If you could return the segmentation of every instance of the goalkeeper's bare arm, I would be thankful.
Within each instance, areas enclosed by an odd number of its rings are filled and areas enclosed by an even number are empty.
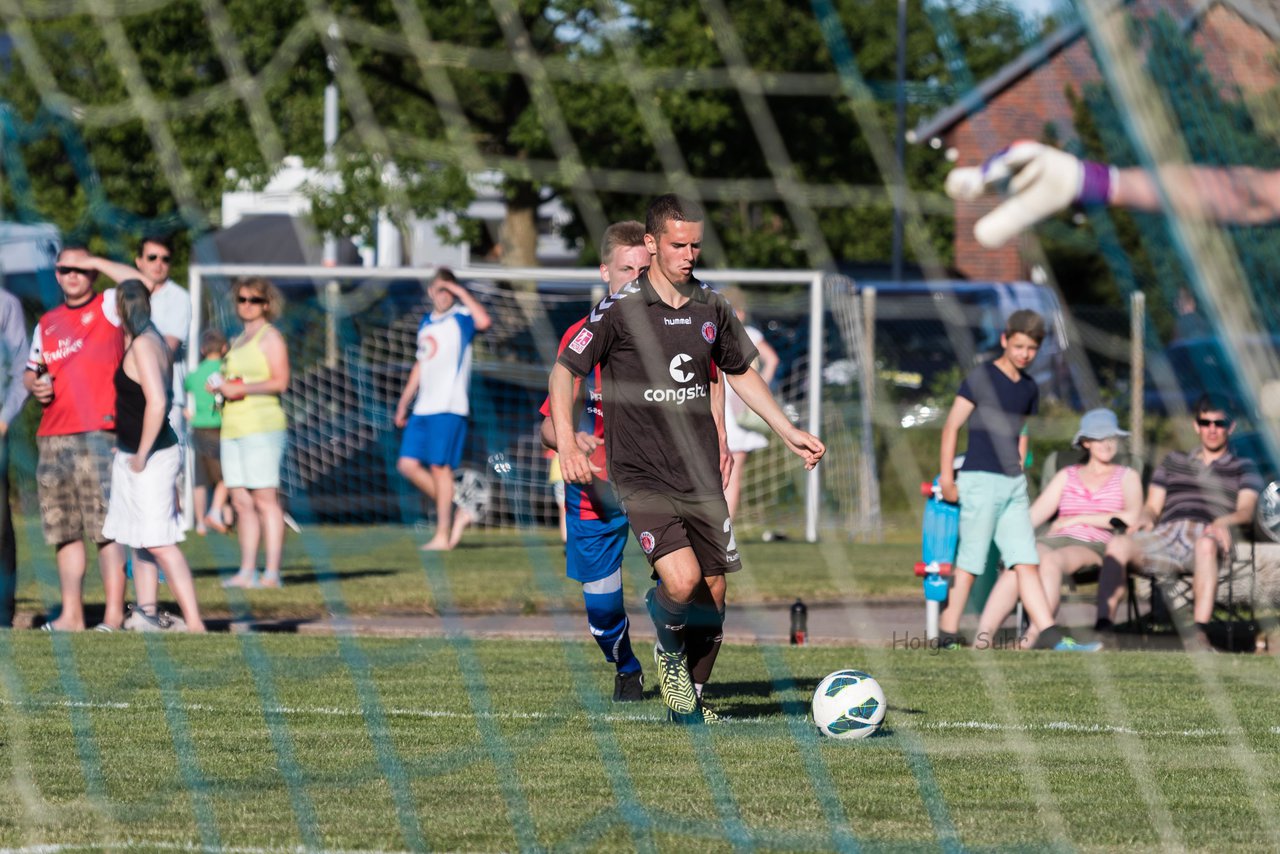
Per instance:
[[[1141,168],[1124,169],[1081,159],[1039,142],[1019,141],[996,153],[980,166],[955,168],[948,176],[945,189],[952,198],[973,201],[988,193],[1007,189],[1008,197],[975,225],[974,234],[981,244],[994,249],[1042,220],[1073,205],[1107,205],[1155,212],[1163,207],[1156,176]],[[1180,215],[1238,224],[1262,224],[1280,220],[1280,172],[1245,167],[1208,167],[1179,165],[1162,168],[1159,175],[1173,207]]]

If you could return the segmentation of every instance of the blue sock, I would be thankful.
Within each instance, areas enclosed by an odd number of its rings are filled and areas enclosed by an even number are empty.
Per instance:
[[[627,673],[641,670],[641,664],[633,652],[629,636],[629,622],[624,608],[621,573],[620,568],[607,578],[583,584],[583,593],[590,631],[607,660],[616,664],[618,672]]]

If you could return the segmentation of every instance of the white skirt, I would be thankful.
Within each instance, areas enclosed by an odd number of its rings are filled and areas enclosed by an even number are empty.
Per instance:
[[[740,427],[737,422],[737,417],[747,409],[746,405],[727,382],[725,382],[725,393],[726,397],[725,416],[726,443],[731,453],[745,452],[749,453],[768,447],[768,438],[763,434]]]
[[[184,529],[178,508],[176,487],[182,463],[182,449],[176,445],[153,453],[141,473],[132,472],[127,464],[131,454],[118,450],[114,456],[109,507],[103,529],[103,537],[134,548],[150,548],[175,544],[184,540]]]

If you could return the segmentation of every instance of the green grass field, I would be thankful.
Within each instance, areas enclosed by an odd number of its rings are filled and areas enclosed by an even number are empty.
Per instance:
[[[665,725],[657,698],[622,707],[609,703],[610,675],[594,647],[582,642],[404,641],[280,636],[50,636],[19,632],[0,635],[4,789],[0,795],[0,847],[163,848],[190,846],[250,851],[312,849],[407,850],[1042,850],[1276,850],[1280,845],[1280,773],[1275,661],[1271,658],[1144,653],[1067,656],[1042,653],[935,654],[877,649],[727,647],[709,693],[718,709],[737,716],[729,726],[691,730]],[[885,732],[863,742],[820,741],[805,718],[809,693],[823,674],[847,665],[877,674],[891,704]]]
[[[408,640],[263,634],[206,636],[0,633],[0,849],[296,850],[846,851],[850,850],[1280,850],[1280,713],[1274,657],[1115,652],[1086,656],[1004,652],[939,654],[890,648],[728,646],[707,695],[716,709],[735,717],[727,726],[687,731],[666,724],[660,699],[620,707],[609,702],[613,676],[594,645],[576,631],[558,641],[482,641],[460,637]],[[288,539],[285,590],[223,593],[217,580],[235,564],[234,540],[212,537],[187,544],[204,610],[212,617],[320,618],[327,613],[390,614],[432,610],[522,613],[581,607],[578,586],[564,579],[560,545],[552,533],[480,532],[451,555],[422,555],[412,529],[318,528]],[[743,543],[745,570],[734,577],[734,603],[919,597],[914,543],[863,544]],[[864,668],[880,678],[891,708],[883,734],[857,743],[821,741],[806,716],[809,696],[822,675],[844,667]],[[37,616],[57,597],[51,555],[22,527],[20,611]],[[633,602],[647,586],[647,566],[630,553],[624,571]],[[91,572],[87,600],[102,601]]]
[[[328,526],[307,529],[303,535],[289,534],[285,547],[285,589],[228,593],[218,583],[238,566],[238,550],[233,536],[190,537],[183,546],[197,579],[197,593],[206,615],[219,618],[250,612],[257,618],[312,618],[340,608],[357,615],[453,610],[525,613],[581,607],[580,587],[564,579],[563,549],[554,531],[471,532],[455,552],[425,556],[417,548],[426,538],[403,526]],[[744,571],[735,575],[735,602],[786,602],[799,596],[812,603],[854,597],[862,599],[919,596],[919,581],[911,572],[919,552],[919,543],[861,544],[833,542],[810,544],[790,540],[776,543],[742,542]],[[41,615],[57,602],[58,590],[52,550],[41,542],[35,520],[21,524],[19,611]],[[637,547],[630,542],[624,571],[630,595],[635,601],[649,584],[649,569]],[[101,603],[101,585],[93,565],[86,577],[86,602]]]

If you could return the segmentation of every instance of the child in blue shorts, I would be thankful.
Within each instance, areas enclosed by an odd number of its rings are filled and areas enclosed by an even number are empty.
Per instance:
[[[1039,565],[1023,463],[1027,448],[1025,419],[1038,411],[1039,391],[1035,381],[1026,373],[1045,336],[1045,320],[1032,310],[1018,310],[1009,317],[1001,339],[1002,355],[993,362],[980,364],[971,371],[961,385],[942,432],[939,483],[944,501],[960,502],[959,545],[950,597],[939,619],[940,645],[953,646],[959,644],[958,625],[976,576],[983,573],[993,541],[1004,564],[1017,574],[1019,594],[1030,621],[1041,632],[1035,646],[1062,651],[1096,651],[1102,644],[1079,644],[1058,629],[1039,578]],[[953,474],[959,431],[968,422],[968,448],[959,475]],[[978,638],[978,647],[990,646],[991,638]]]

